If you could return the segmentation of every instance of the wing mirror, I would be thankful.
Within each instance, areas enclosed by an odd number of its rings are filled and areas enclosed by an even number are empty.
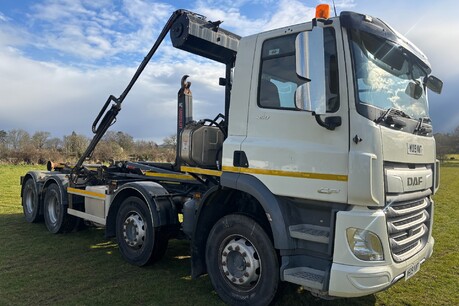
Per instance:
[[[409,82],[406,88],[405,93],[409,96],[417,100],[421,97],[423,93],[423,89],[421,85],[420,86],[420,82],[416,81],[417,82]]]
[[[424,81],[425,84],[427,88],[438,94],[440,94],[442,90],[443,84],[443,82],[438,78],[432,75],[429,75]]]
[[[308,81],[298,87],[295,94],[295,103],[297,108],[303,110],[313,112],[318,115],[326,114],[326,86],[324,40],[323,28],[317,26],[311,31],[303,32],[298,34],[295,42],[296,54],[296,72],[299,77]]]

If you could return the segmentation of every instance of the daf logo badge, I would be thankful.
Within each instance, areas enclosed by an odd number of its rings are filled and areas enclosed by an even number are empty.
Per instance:
[[[407,143],[407,153],[411,155],[423,155],[423,145],[421,144],[411,143]]]
[[[410,186],[417,186],[422,184],[423,182],[423,177],[408,177],[407,180],[407,185]]]

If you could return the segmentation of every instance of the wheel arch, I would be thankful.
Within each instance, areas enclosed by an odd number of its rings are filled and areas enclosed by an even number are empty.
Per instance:
[[[55,175],[50,175],[45,178],[42,187],[41,185],[41,190],[39,190],[39,192],[43,198],[44,198],[46,191],[46,190],[50,185],[54,183],[59,187],[59,191],[62,203],[65,205],[68,205],[68,200],[67,191],[66,187],[68,186],[68,179],[66,175],[62,174],[53,174]]]
[[[44,196],[44,191],[45,193],[47,187],[52,183],[56,183],[63,191],[68,184],[68,180],[67,175],[60,173],[53,173],[41,171],[28,171],[25,176],[21,178],[21,198],[23,195],[24,187],[26,180],[32,179],[37,190],[37,194],[41,197]]]
[[[263,209],[265,214],[264,215],[269,222],[270,228],[271,229],[273,242],[276,249],[285,249],[289,248],[288,239],[285,237],[289,237],[285,223],[281,204],[274,194],[257,178],[251,175],[232,173],[224,173],[221,178],[221,185],[227,187],[247,193],[256,199]]]
[[[142,181],[138,182],[133,182],[125,184],[116,191],[110,205],[106,223],[106,237],[112,237],[116,236],[116,217],[121,205],[125,199],[131,196],[135,196],[143,200],[147,205],[151,215],[153,223],[155,228],[171,224],[178,224],[178,220],[177,216],[174,218],[175,209],[166,189],[158,183],[146,181]]]
[[[21,206],[23,207],[25,219],[29,222],[39,222],[43,220],[43,208],[44,210],[43,203],[44,197],[40,192],[43,181],[43,171],[29,171],[25,176],[21,177],[21,190],[20,195],[22,199],[21,202]],[[34,203],[28,202],[32,199],[25,199],[26,195],[25,194],[26,190],[25,189],[29,181],[31,182],[31,186],[35,195],[35,199],[37,207],[35,214],[32,207],[31,211],[30,208],[26,211],[25,202],[33,204]]]
[[[38,180],[37,178],[39,174],[39,172],[35,171],[28,171],[24,177],[21,177],[21,197],[23,197],[24,188],[25,186],[25,182],[31,178],[34,183],[34,187],[36,188],[37,194],[38,196]]]
[[[75,229],[78,222],[78,218],[68,214],[67,210],[69,201],[67,189],[68,183],[68,176],[60,173],[52,174],[46,177],[42,186],[41,192],[43,195],[43,208],[45,224],[49,232],[54,234],[71,232]],[[52,188],[56,188],[58,195],[56,195],[58,199],[58,203],[49,202],[48,197],[48,193]],[[59,212],[50,213],[54,209],[49,205],[56,205],[60,207]],[[51,198],[54,195],[50,192],[49,194]],[[54,218],[50,218],[51,214],[53,214]],[[56,187],[52,187],[54,184]]]
[[[192,277],[195,278],[206,272],[206,265],[204,255],[207,238],[213,225],[223,216],[233,213],[237,213],[246,215],[252,218],[259,223],[262,228],[266,231],[276,249],[288,248],[287,232],[280,206],[278,201],[274,195],[270,192],[266,186],[253,176],[228,173],[224,173],[221,178],[221,185],[210,189],[204,196],[198,209],[192,240],[191,250],[192,254]],[[231,206],[228,202],[235,200],[249,200],[251,205],[242,205],[242,202]]]
[[[41,190],[40,186],[41,182],[38,179],[40,172],[38,171],[30,171],[23,177],[21,177],[21,192],[20,194],[22,199],[24,196],[24,190],[26,183],[29,179],[33,181],[33,186],[34,186],[38,202],[38,213],[39,215],[43,215],[43,196],[41,192],[39,191]],[[21,200],[21,205],[23,205],[23,203]]]

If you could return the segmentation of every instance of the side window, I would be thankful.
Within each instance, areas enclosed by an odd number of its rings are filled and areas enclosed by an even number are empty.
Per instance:
[[[295,44],[296,34],[270,39],[264,42],[262,50],[261,69],[259,84],[259,106],[267,108],[272,108],[295,109],[295,92],[299,84],[306,82],[300,79],[296,74],[295,61]]]
[[[296,74],[295,57],[295,44],[296,34],[284,36],[275,38],[265,41],[262,48],[261,69],[258,92],[258,105],[265,108],[296,109],[295,104],[295,92],[298,86],[309,81],[309,80],[301,78]],[[326,28],[324,32],[325,50],[325,59],[327,75],[327,112],[333,112],[337,111],[339,107],[338,84],[338,66],[336,52],[336,44],[334,32],[333,28]]]

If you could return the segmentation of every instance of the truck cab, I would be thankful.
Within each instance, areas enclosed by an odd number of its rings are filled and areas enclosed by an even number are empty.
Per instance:
[[[296,283],[322,298],[363,296],[383,290],[400,280],[411,278],[432,254],[434,243],[432,232],[434,205],[432,198],[439,186],[439,170],[427,100],[427,88],[439,94],[443,83],[431,74],[430,65],[425,55],[409,41],[380,19],[363,14],[344,12],[332,19],[320,5],[316,17],[311,21],[242,38],[219,27],[222,22],[212,22],[200,15],[184,10],[175,11],[120,98],[109,97],[93,124],[94,138],[75,166],[49,164],[48,172],[31,171],[22,178],[22,202],[27,222],[37,222],[43,214],[47,229],[53,233],[72,231],[78,218],[105,226],[106,237],[117,237],[123,259],[135,265],[142,266],[159,260],[165,253],[169,238],[190,239],[191,276],[195,278],[207,273],[218,295],[228,304],[267,305],[274,299],[280,281]],[[114,122],[124,99],[168,32],[174,47],[223,63],[227,69],[219,84],[225,86],[225,113],[217,115],[215,119],[193,120],[190,83],[184,75],[178,95],[177,152],[175,164],[146,161],[121,161],[106,165],[84,164],[105,132]]]
[[[378,18],[344,11],[340,17],[322,19],[242,38],[239,45],[232,88],[228,137],[223,144],[222,184],[250,191],[254,179],[274,196],[277,204],[270,204],[268,199],[260,200],[272,225],[275,246],[280,252],[282,263],[280,269],[281,279],[300,284],[319,294],[348,297],[365,295],[385,289],[402,278],[408,279],[432,253],[434,241],[431,235],[434,204],[431,197],[438,187],[438,165],[435,154],[435,142],[428,113],[427,87],[437,91],[435,78],[430,76],[430,66],[425,55],[405,38]]]

